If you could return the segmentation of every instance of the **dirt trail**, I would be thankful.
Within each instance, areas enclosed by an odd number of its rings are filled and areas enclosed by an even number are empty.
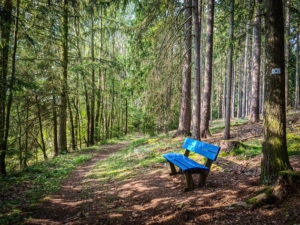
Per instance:
[[[44,202],[38,207],[31,218],[24,223],[27,224],[68,224],[68,221],[72,221],[76,220],[82,216],[81,211],[81,205],[85,203],[86,200],[82,194],[83,188],[83,182],[86,176],[93,166],[101,160],[106,158],[110,154],[126,146],[127,142],[122,142],[112,145],[107,145],[107,147],[90,160],[85,163],[81,166],[74,170],[71,175],[67,180],[63,182],[60,191]]]

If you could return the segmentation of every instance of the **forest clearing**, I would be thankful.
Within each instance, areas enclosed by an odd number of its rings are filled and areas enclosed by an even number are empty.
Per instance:
[[[261,156],[261,123],[251,125],[244,122],[231,128],[234,141],[243,139],[244,147],[233,149],[228,153],[222,150],[218,159],[214,164],[204,187],[188,192],[183,191],[185,181],[183,176],[169,177],[169,167],[161,154],[171,151],[181,151],[182,138],[173,139],[168,135],[147,138],[142,137],[101,146],[100,150],[92,149],[83,151],[79,154],[93,155],[90,159],[78,167],[63,180],[60,187],[51,196],[34,188],[47,189],[42,186],[35,186],[37,177],[43,176],[43,171],[38,171],[37,167],[27,169],[36,175],[34,180],[27,179],[25,172],[22,177],[17,175],[11,177],[8,185],[0,196],[1,205],[0,212],[0,224],[136,224],[270,224],[298,224],[300,220],[299,212],[300,208],[300,193],[287,196],[284,200],[270,204],[264,204],[256,206],[247,202],[267,187],[259,183]],[[294,124],[294,130],[288,132],[288,141],[290,160],[295,171],[300,171],[299,133],[300,120],[297,114],[297,120]],[[221,140],[224,127],[221,121],[212,128],[217,130],[212,137],[204,140],[213,143],[217,143]],[[32,206],[28,193],[35,191],[39,195]],[[48,175],[49,183],[55,178]]]
[[[2,0],[0,4],[0,224],[291,224],[300,224],[299,130],[300,86],[299,48],[300,40],[300,0],[74,0]],[[182,170],[176,171],[174,164]]]

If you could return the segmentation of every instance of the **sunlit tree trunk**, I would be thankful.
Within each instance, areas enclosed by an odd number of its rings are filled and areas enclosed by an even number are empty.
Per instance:
[[[230,130],[231,102],[232,82],[233,70],[232,72],[233,66],[233,61],[232,63],[233,55],[233,36],[234,16],[234,7],[235,1],[233,0],[231,0],[230,11],[230,20],[229,39],[229,47],[228,58],[228,62],[227,77],[228,75],[227,82],[227,87],[226,94],[227,92],[226,99],[226,116],[225,123],[224,138],[225,140],[229,140],[230,138]]]
[[[249,35],[250,17],[250,12],[247,20],[246,29],[245,52],[244,50],[244,70],[243,87],[242,105],[242,113],[241,117],[244,118],[246,115],[246,108],[247,100],[246,102],[247,96],[247,77],[248,59],[248,53],[249,39]],[[248,12],[250,9],[250,0],[248,0],[247,2],[247,6]]]
[[[95,60],[94,45],[94,21],[93,16],[92,14],[91,23],[91,54],[92,62],[91,81],[91,87],[90,106],[90,112],[88,130],[89,128],[89,139],[88,137],[89,142],[88,146],[94,145],[94,137],[95,131],[94,133],[95,123],[95,71],[94,64]]]
[[[205,67],[204,88],[202,106],[201,118],[200,137],[202,138],[206,138],[211,135],[210,134],[209,130],[210,110],[211,103],[212,83],[212,66],[213,44],[213,37],[214,15],[214,0],[208,0],[207,11],[207,15],[206,36],[206,54]]]
[[[191,110],[191,42],[192,38],[191,29],[192,23],[191,19],[192,13],[191,6],[192,0],[185,0],[185,19],[184,30],[185,34],[184,49],[183,71],[182,82],[182,90],[181,103],[180,110],[179,125],[178,129],[174,137],[179,136],[183,136],[188,135],[190,136]]]
[[[266,34],[266,64],[265,87],[264,118],[264,122],[263,126],[264,132],[264,139],[262,145],[263,158],[261,164],[261,175],[260,179],[262,183],[273,183],[277,178],[279,174],[279,171],[291,169],[287,150],[286,133],[286,121],[285,98],[285,65],[284,42],[284,29],[283,8],[283,4],[281,0],[273,1],[275,0],[265,0],[266,12],[265,22]],[[274,69],[278,72],[277,73],[273,71]]]
[[[193,12],[194,32],[194,88],[193,109],[193,128],[192,137],[195,139],[200,140],[200,110],[201,106],[200,93],[200,43],[201,39],[200,34],[201,34],[199,20],[199,15],[198,0],[193,0],[193,6],[194,14]],[[202,1],[200,1],[200,4],[202,4]],[[201,6],[200,9],[201,11]]]
[[[262,0],[257,0],[255,1],[256,5],[256,9],[254,21],[253,34],[253,56],[252,83],[252,94],[250,112],[250,116],[249,120],[252,124],[259,121],[259,100],[260,96],[259,92],[260,84],[260,72],[261,52],[261,12],[260,8],[261,6]]]

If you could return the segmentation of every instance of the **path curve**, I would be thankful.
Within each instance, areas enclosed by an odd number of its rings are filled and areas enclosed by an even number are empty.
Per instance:
[[[33,213],[33,216],[24,223],[26,224],[37,225],[46,224],[44,225],[50,224],[52,225],[67,224],[71,221],[82,216],[80,211],[80,207],[85,201],[84,196],[82,196],[83,186],[83,182],[89,172],[94,166],[98,162],[106,158],[111,154],[124,147],[129,143],[127,142],[121,142],[117,144],[108,145],[95,156],[90,160],[86,162],[82,165],[75,169],[69,177],[62,184],[59,192],[51,196],[51,198],[42,203]]]

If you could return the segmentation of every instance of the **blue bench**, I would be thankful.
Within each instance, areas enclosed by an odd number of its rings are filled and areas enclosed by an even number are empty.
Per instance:
[[[220,150],[220,147],[207,143],[196,140],[190,138],[186,138],[182,146],[185,150],[184,154],[174,153],[167,153],[162,156],[169,162],[171,171],[170,175],[183,174],[185,175],[186,183],[185,191],[189,191],[194,189],[194,182],[191,174],[199,174],[199,178],[198,185],[200,187],[204,185],[210,170],[212,163],[216,160]],[[197,153],[202,156],[206,157],[206,161],[203,165],[189,158],[188,158],[190,151]],[[176,166],[180,169],[178,170],[174,167]]]

